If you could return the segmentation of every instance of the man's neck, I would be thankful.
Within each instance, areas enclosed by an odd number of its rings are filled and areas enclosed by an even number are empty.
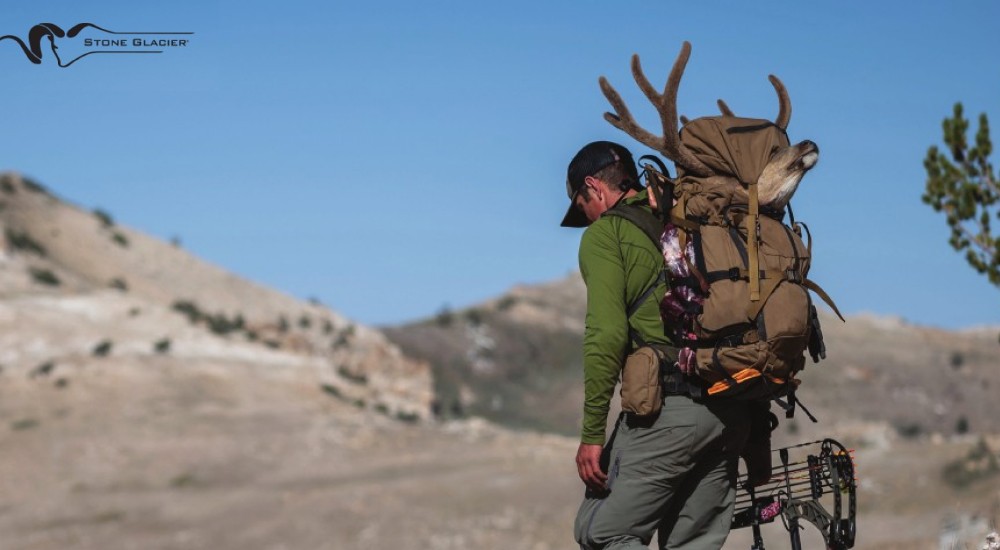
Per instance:
[[[615,207],[625,199],[630,198],[636,195],[638,193],[634,189],[630,189],[617,196],[609,207],[609,209]]]

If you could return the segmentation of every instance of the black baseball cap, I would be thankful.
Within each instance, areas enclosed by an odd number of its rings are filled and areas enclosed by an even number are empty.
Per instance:
[[[582,212],[574,204],[576,196],[583,187],[587,176],[591,176],[611,165],[619,162],[623,162],[626,175],[626,179],[630,178],[633,186],[638,186],[638,173],[631,154],[624,146],[610,141],[595,141],[584,146],[573,158],[569,164],[567,172],[566,189],[570,204],[561,224],[564,227],[586,227],[590,222]]]

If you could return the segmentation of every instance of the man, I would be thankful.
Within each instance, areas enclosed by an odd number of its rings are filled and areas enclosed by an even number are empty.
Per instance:
[[[622,217],[603,215],[621,203],[648,207],[647,191],[640,187],[635,164],[627,148],[613,142],[597,141],[584,146],[569,163],[566,186],[571,203],[561,225],[568,227],[587,227],[580,244],[579,264],[587,289],[587,309],[584,348],[585,403],[581,442],[576,459],[578,474],[588,489],[575,521],[575,537],[582,548],[645,548],[658,528],[660,549],[720,549],[728,534],[733,508],[738,454],[750,429],[745,406],[735,402],[703,403],[692,398],[698,384],[665,365],[663,411],[649,418],[623,413],[610,440],[604,445],[609,404],[626,356],[642,342],[654,345],[672,345],[660,318],[658,305],[666,290],[661,252],[639,227]]]

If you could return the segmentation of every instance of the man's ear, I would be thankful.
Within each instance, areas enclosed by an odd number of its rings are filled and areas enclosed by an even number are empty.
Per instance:
[[[599,179],[593,176],[586,176],[584,180],[584,184],[591,189],[591,193],[593,196],[593,198],[602,199],[604,194],[606,190],[605,187]]]

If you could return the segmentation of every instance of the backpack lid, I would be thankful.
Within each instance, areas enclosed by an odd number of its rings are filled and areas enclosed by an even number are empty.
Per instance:
[[[771,121],[730,116],[699,117],[687,123],[680,131],[680,140],[687,149],[702,162],[718,174],[732,175],[745,185],[756,182],[776,148],[784,148],[790,144],[785,132]],[[678,166],[679,177],[684,175],[683,167]]]

